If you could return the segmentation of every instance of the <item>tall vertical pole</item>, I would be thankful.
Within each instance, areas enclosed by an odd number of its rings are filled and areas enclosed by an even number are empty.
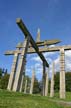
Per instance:
[[[48,96],[48,92],[49,80],[48,76],[49,72],[49,67],[47,72],[46,70],[46,81],[45,92],[45,96]]]
[[[32,75],[31,83],[30,90],[30,94],[34,93],[33,92],[34,83],[35,77],[35,70],[33,68]]]
[[[27,52],[30,40],[28,35],[23,44],[23,46],[22,53],[21,53],[18,66],[17,71],[15,77],[15,79],[13,87],[13,91],[19,91],[22,77],[23,70],[25,65],[25,61],[24,61],[26,57]]]
[[[64,48],[61,48],[60,51],[60,98],[63,98],[64,100],[65,96],[65,57]]]
[[[40,30],[39,28],[37,34],[37,38],[36,42],[40,42]]]
[[[45,92],[46,80],[46,71],[45,73],[46,69],[46,65],[44,61],[43,63],[43,71],[42,82],[43,86],[42,84],[43,87],[42,90],[42,95],[45,96]]]
[[[19,55],[20,54],[16,53],[15,52],[13,62],[10,75],[8,84],[7,88],[8,90],[12,90],[13,85],[16,72],[18,59]],[[18,49],[19,49],[19,48],[18,47]]]
[[[22,76],[20,87],[20,90],[18,91],[22,92],[23,85],[23,81],[25,77],[25,73],[26,67],[25,69],[26,65],[26,60],[24,58],[24,63],[25,61],[24,66],[24,67],[23,71]]]
[[[25,84],[24,92],[26,95],[27,87],[27,78]]]
[[[54,95],[54,77],[55,67],[55,63],[53,61],[52,68],[52,75],[51,80],[50,93],[50,97],[53,97]]]

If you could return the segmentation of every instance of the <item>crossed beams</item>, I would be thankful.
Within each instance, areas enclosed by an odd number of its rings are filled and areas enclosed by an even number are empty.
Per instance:
[[[45,88],[46,78],[46,74],[45,73],[46,67],[49,67],[49,65],[46,60],[42,53],[39,52],[39,49],[37,45],[32,37],[32,35],[30,33],[21,19],[17,19],[17,21],[16,21],[18,25],[24,34],[25,38],[29,38],[29,44],[30,42],[33,48],[34,48],[36,52],[39,56],[41,59],[43,63],[43,96],[45,96]],[[27,50],[25,54],[27,54],[28,49],[29,45],[28,43],[28,46],[26,45]],[[20,68],[21,68],[21,67],[20,66]]]
[[[53,52],[60,51],[61,47],[62,48],[65,50],[71,50],[71,45],[66,45],[64,46],[59,46],[51,47],[47,47],[39,48],[39,52],[43,53],[44,52]],[[5,55],[14,55],[16,53],[21,54],[22,52],[22,51],[18,49],[16,50],[11,51],[7,51],[6,50]],[[29,54],[33,53],[37,53],[36,52],[32,47],[30,49],[29,47],[27,53]],[[22,47],[17,47],[20,48]]]
[[[17,61],[19,54],[17,53],[15,53],[14,60],[12,67],[12,68],[9,80],[8,86],[7,89],[9,90],[18,91],[22,90],[19,88],[21,88],[22,78],[23,71],[25,67],[25,63],[27,51],[28,51],[29,43],[30,43],[35,50],[37,54],[38,54],[42,61],[44,65],[43,66],[43,75],[44,77],[45,76],[44,78],[43,76],[43,91],[43,95],[45,95],[45,90],[44,86],[45,88],[46,77],[45,72],[46,67],[49,67],[49,65],[46,60],[42,53],[38,51],[40,50],[39,49],[37,45],[33,39],[31,35],[24,24],[21,19],[17,19],[17,23],[18,25],[21,29],[25,36],[25,40],[23,44],[22,45],[22,54],[21,52],[19,62],[17,67],[17,62],[19,61]],[[16,49],[18,50],[21,48]]]
[[[60,98],[65,98],[65,72],[64,67],[65,69],[64,62],[64,50],[68,50],[71,49],[71,46],[65,46],[50,48],[45,48],[47,47],[43,48],[38,48],[38,46],[44,46],[48,43],[40,42],[35,43],[35,42],[32,37],[30,33],[27,29],[25,25],[24,24],[21,19],[17,19],[17,23],[20,28],[24,34],[25,36],[25,41],[22,45],[21,47],[17,47],[17,48],[22,48],[22,51],[21,51],[18,49],[15,51],[10,52],[6,52],[6,55],[11,54],[11,55],[14,54],[14,59],[12,71],[10,75],[10,78],[13,79],[9,81],[8,88],[9,90],[13,89],[13,91],[19,91],[20,89],[22,77],[23,68],[25,68],[22,66],[25,66],[25,61],[27,52],[28,53],[37,53],[40,57],[43,62],[43,96],[45,96],[45,93],[46,89],[45,91],[46,77],[46,72],[45,74],[46,67],[49,67],[49,65],[46,60],[42,53],[42,52],[53,51],[60,51],[60,56],[61,54],[60,61],[61,65],[60,78]],[[19,54],[21,55],[18,66],[18,68],[17,68],[16,67],[17,62],[17,58]],[[16,71],[15,73],[16,70],[17,69],[17,73]],[[11,82],[12,80],[12,83],[9,83]],[[30,42],[30,47],[29,45]],[[63,85],[62,83],[63,81]],[[11,86],[9,85],[11,84]]]
[[[30,38],[30,42],[32,46],[35,50],[36,52],[39,56],[44,63],[45,61],[46,67],[49,67],[49,65],[46,60],[42,53],[39,52],[39,49],[37,45],[32,37],[32,36],[26,27],[22,20],[18,18],[16,21],[18,25],[24,34],[25,38],[29,37]]]

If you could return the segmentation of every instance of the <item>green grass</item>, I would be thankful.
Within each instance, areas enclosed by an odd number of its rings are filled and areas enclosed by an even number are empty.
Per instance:
[[[59,97],[59,93],[55,93],[55,96],[52,98],[50,99],[60,100],[67,101],[71,102],[71,92],[66,92],[66,98],[64,99],[60,99]]]
[[[16,92],[17,93],[12,92],[9,92],[4,90],[0,90],[0,108],[71,108],[71,107],[63,106],[60,105],[50,101],[49,98],[40,96],[32,95],[25,94]]]

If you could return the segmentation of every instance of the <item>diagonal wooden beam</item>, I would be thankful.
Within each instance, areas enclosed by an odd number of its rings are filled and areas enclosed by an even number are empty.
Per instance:
[[[40,50],[39,49],[37,45],[32,37],[32,36],[26,27],[22,20],[18,18],[16,21],[16,22],[24,34],[26,39],[26,37],[30,37],[30,42],[35,50],[36,52],[42,60],[44,63],[45,61],[46,66],[49,67],[49,65],[46,60],[42,53],[38,51]]]

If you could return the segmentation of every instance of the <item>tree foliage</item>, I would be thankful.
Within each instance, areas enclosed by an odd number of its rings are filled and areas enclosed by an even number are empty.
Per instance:
[[[2,68],[4,69],[0,68],[0,89],[6,89],[8,84],[9,76],[9,75],[7,71],[7,69]],[[42,93],[42,80],[39,82],[37,78],[35,77],[34,85],[33,92],[34,94],[38,93]],[[56,72],[56,74],[54,76],[54,88],[56,92],[59,92],[60,86],[60,72]],[[71,72],[66,72],[65,75],[66,91],[71,91]],[[23,90],[24,92],[25,82],[27,78],[27,83],[28,81],[27,86],[27,93],[29,93],[30,89],[31,82],[31,78],[27,75],[27,77],[26,75],[23,81]],[[49,92],[50,90],[50,84],[51,82],[49,78],[49,80]]]
[[[65,79],[66,87],[66,91],[71,91],[71,72],[66,72],[65,75]],[[54,80],[55,82],[54,87],[55,91],[59,91],[59,88],[60,84],[59,86],[60,82],[60,72],[56,72],[55,77],[54,75]]]
[[[55,91],[59,91],[59,86],[60,78],[60,74],[61,73],[57,72],[56,73],[54,76],[54,87]]]
[[[36,93],[34,94],[39,93],[40,93],[40,88],[39,83],[36,77],[35,76],[34,84],[33,93]]]
[[[71,72],[68,72],[67,71],[65,80],[66,84],[66,91],[71,91]]]
[[[24,89],[25,85],[26,79],[27,81],[27,88],[26,92],[29,93],[30,91],[31,82],[31,78],[27,75],[25,75],[23,82],[23,92],[25,88]],[[40,92],[39,83],[36,77],[35,78],[34,82],[33,93],[35,94]]]
[[[2,68],[4,69],[0,68],[0,89],[6,89],[8,84],[9,76],[8,72],[7,74],[7,69]]]

